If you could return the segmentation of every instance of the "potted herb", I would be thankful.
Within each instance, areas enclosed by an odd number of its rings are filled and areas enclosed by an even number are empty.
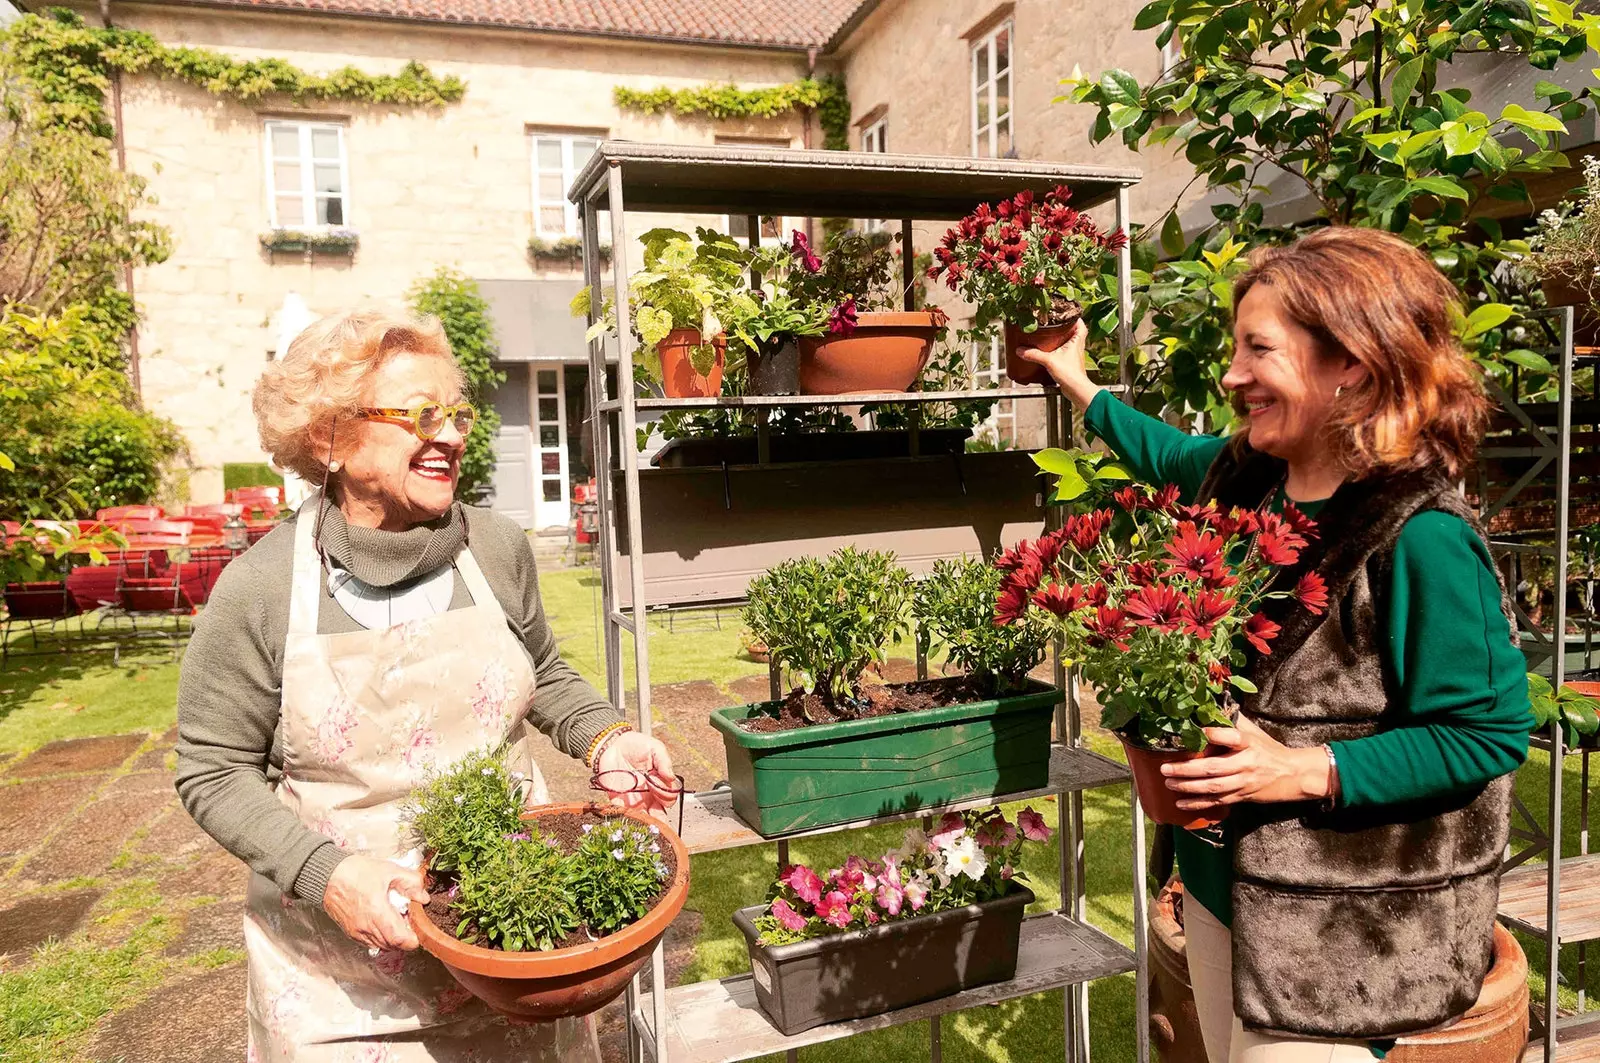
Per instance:
[[[1048,841],[1052,832],[1031,808],[1023,809],[1014,825],[996,808],[987,812],[946,813],[931,836],[918,827],[907,830],[903,847],[870,861],[854,856],[822,875],[800,864],[783,869],[770,891],[767,903],[735,911],[734,921],[747,942],[758,1004],[782,1033],[789,1035],[823,1024],[884,1013],[981,985],[1014,978],[1024,912],[1035,896],[1021,881],[1020,856],[1025,843]]]
[[[1206,727],[1232,725],[1232,691],[1255,693],[1255,686],[1234,671],[1248,662],[1244,647],[1265,655],[1280,626],[1260,610],[1269,600],[1293,598],[1316,614],[1327,606],[1326,586],[1316,572],[1308,573],[1290,590],[1275,584],[1279,568],[1296,564],[1315,524],[1291,508],[1286,514],[1177,505],[1175,486],[1158,491],[1131,485],[1114,496],[1135,532],[1119,540],[1106,533],[1117,515],[1109,508],[1069,516],[1060,530],[1012,548],[997,562],[1006,572],[995,622],[1031,626],[1062,642],[1063,651],[1097,692],[1103,726],[1117,734],[1124,745],[1144,810],[1157,822],[1195,829],[1217,821],[1179,810],[1159,771],[1163,763],[1207,755]]]
[[[888,243],[850,230],[831,237],[821,257],[813,252],[802,233],[794,231],[789,249],[798,268],[792,272],[791,290],[801,299],[826,315],[827,331],[799,336],[799,387],[802,394],[823,395],[907,391],[917,382],[948,319],[940,309],[905,311],[898,309],[903,295],[893,277],[894,258]]]
[[[796,280],[807,272],[806,262],[815,260],[802,234],[795,230],[790,244],[778,244],[757,249],[750,255],[750,267],[760,283],[731,297],[729,305],[729,329],[744,349],[751,394],[795,394],[800,392],[798,344],[802,337],[817,336],[837,326],[829,306],[801,294],[795,287]]]
[[[934,252],[935,262],[926,270],[930,279],[943,279],[950,290],[976,305],[975,326],[984,330],[996,322],[1004,322],[1008,375],[1018,384],[1044,383],[1049,377],[1042,367],[1015,358],[1016,348],[1026,346],[1052,351],[1063,344],[1080,318],[1087,323],[1091,337],[1111,335],[1117,324],[1114,254],[1127,244],[1121,229],[1106,235],[1091,218],[1069,206],[1070,190],[1062,185],[1040,198],[1028,190],[996,205],[983,204],[947,232]]]
[[[425,855],[430,903],[411,906],[407,914],[423,948],[440,960],[463,986],[503,1015],[541,1022],[593,1012],[620,995],[683,906],[689,886],[689,856],[677,834],[642,812],[579,802],[524,809],[522,781],[507,770],[498,752],[469,755],[413,794],[408,810],[409,827]]]
[[[642,234],[643,266],[628,278],[633,327],[648,354],[656,356],[638,364],[647,376],[655,377],[667,398],[712,397],[720,395],[728,349],[723,324],[730,301],[743,287],[748,254],[725,235],[702,228],[697,230],[698,242],[680,231],[661,227]],[[589,330],[586,340],[616,331],[615,308],[606,300],[598,320]],[[570,308],[575,317],[589,314],[593,295],[586,287],[574,297]]]
[[[1530,672],[1527,677],[1535,732],[1546,730],[1557,721],[1561,722],[1564,744],[1571,747],[1595,748],[1600,745],[1600,695],[1600,677],[1592,673],[1576,677],[1556,691],[1546,676]]]
[[[1584,183],[1573,198],[1538,215],[1536,232],[1530,238],[1530,253],[1524,261],[1541,281],[1548,306],[1577,306],[1574,343],[1578,346],[1600,346],[1600,317],[1594,306],[1600,298],[1600,157],[1590,156],[1583,160]]]
[[[270,253],[283,252],[297,252],[342,255],[353,255],[359,245],[359,232],[349,228],[337,227],[307,231],[287,229],[273,229],[259,236],[259,244]]]
[[[772,660],[799,679],[799,686],[779,701],[714,710],[710,722],[723,734],[735,814],[760,833],[771,835],[1042,787],[1048,779],[1050,724],[1060,691],[1024,678],[1043,652],[1034,633],[1014,631],[993,639],[962,639],[956,630],[969,621],[993,628],[995,582],[967,577],[944,592],[914,593],[910,577],[891,554],[844,548],[825,558],[801,558],[781,563],[751,583],[743,622],[767,646]],[[956,652],[973,672],[902,684],[863,682],[868,667],[884,660],[885,647],[906,634],[908,611],[944,645],[958,639]]]

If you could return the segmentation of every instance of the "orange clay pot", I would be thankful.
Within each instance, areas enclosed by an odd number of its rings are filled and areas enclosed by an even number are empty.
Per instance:
[[[701,330],[691,327],[673,329],[656,346],[661,362],[663,390],[666,396],[672,398],[696,398],[720,396],[726,355],[726,336],[720,333],[711,339],[715,352],[715,360],[710,372],[703,375],[697,372],[691,358],[692,351],[703,344]]]
[[[1038,327],[1033,333],[1025,332],[1021,327],[1008,322],[1003,330],[1006,353],[1006,369],[1008,377],[1017,385],[1049,384],[1051,380],[1048,370],[1044,366],[1016,357],[1017,348],[1032,348],[1048,352],[1056,350],[1066,343],[1079,319],[1075,318],[1062,324]]]
[[[800,336],[799,384],[802,395],[838,395],[906,391],[916,383],[930,355],[934,340],[947,320],[940,310],[909,312],[860,312],[852,335]]]
[[[525,823],[548,815],[593,813],[614,817],[625,817],[659,829],[662,841],[670,845],[677,861],[674,879],[658,904],[639,921],[599,940],[570,948],[539,952],[508,952],[469,945],[435,924],[418,905],[411,906],[408,918],[423,948],[442,962],[461,985],[498,1012],[521,1022],[541,1022],[593,1013],[621,995],[633,974],[649,959],[655,947],[685,903],[689,887],[690,854],[679,836],[662,822],[640,811],[590,803],[567,803],[540,807],[523,813]]]
[[[1193,830],[1214,826],[1226,818],[1227,811],[1206,815],[1179,809],[1176,805],[1181,796],[1168,788],[1160,769],[1164,763],[1191,761],[1210,755],[1212,746],[1201,752],[1153,750],[1136,745],[1119,735],[1125,751],[1142,809],[1155,823]]]

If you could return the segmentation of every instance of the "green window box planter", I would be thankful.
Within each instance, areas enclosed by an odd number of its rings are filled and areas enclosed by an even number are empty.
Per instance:
[[[1012,980],[1016,973],[1024,908],[1035,900],[1032,892],[1019,884],[1005,896],[962,908],[785,945],[762,945],[754,921],[767,910],[764,904],[737,910],[732,920],[746,939],[758,1006],[784,1035],[790,1036],[819,1025],[886,1013],[983,985]]]
[[[738,722],[776,710],[776,702],[714,710],[710,723],[723,734],[735,814],[757,832],[767,837],[1045,787],[1048,781],[1052,716],[1064,697],[1060,689],[1030,680],[1024,693],[986,701],[769,733],[749,733]]]

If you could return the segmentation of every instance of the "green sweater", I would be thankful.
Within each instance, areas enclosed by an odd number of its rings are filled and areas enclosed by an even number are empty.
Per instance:
[[[1490,555],[1482,539],[1457,516],[1429,510],[1407,520],[1396,543],[1383,661],[1399,696],[1394,727],[1366,738],[1330,743],[1337,759],[1343,806],[1379,805],[1432,797],[1480,785],[1516,769],[1526,758],[1532,721],[1523,656],[1511,640]],[[1190,435],[1135,410],[1102,391],[1089,406],[1084,423],[1142,479],[1158,484],[1175,483],[1191,501],[1225,441],[1222,437]],[[1231,925],[1232,847],[1225,828],[1220,847],[1184,830],[1176,832],[1175,849],[1186,891],[1226,925]],[[1321,502],[1296,503],[1313,516]]]

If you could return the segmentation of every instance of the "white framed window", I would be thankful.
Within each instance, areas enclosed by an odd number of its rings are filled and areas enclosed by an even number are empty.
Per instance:
[[[544,132],[535,130],[529,133],[533,184],[535,231],[540,237],[580,236],[577,206],[567,200],[567,192],[573,181],[600,143],[602,135],[592,133]]]
[[[1012,88],[1013,20],[1007,19],[974,40],[971,47],[972,137],[972,155],[982,158],[1013,157],[1014,153],[1012,113]]]
[[[862,128],[860,136],[860,150],[864,152],[887,153],[887,117],[885,113]],[[883,219],[870,218],[862,220],[862,228],[866,233],[882,231],[886,224]]]
[[[1007,386],[1005,345],[1001,334],[997,332],[987,336],[976,336],[969,341],[967,362],[974,389],[1002,388]],[[1008,449],[1014,445],[1016,433],[1015,400],[1003,399],[996,401],[988,418],[977,427],[976,435],[986,439],[1000,449]]]
[[[266,120],[264,129],[270,226],[275,229],[309,229],[349,226],[348,171],[343,125],[333,122],[274,120]]]
[[[1160,76],[1163,80],[1168,77],[1183,59],[1182,42],[1176,25],[1170,25],[1171,34],[1166,44],[1161,46],[1160,55]]]

